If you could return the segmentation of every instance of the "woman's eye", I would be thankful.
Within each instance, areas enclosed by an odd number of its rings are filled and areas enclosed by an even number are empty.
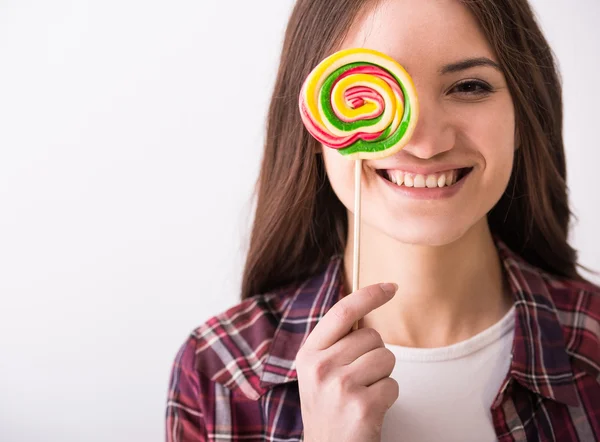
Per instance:
[[[492,88],[489,84],[479,81],[474,81],[465,81],[456,85],[452,90],[458,92],[459,94],[479,96],[488,94],[492,92]]]

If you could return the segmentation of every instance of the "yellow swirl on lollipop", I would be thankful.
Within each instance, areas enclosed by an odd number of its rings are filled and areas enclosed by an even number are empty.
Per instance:
[[[338,150],[342,154],[351,159],[376,159],[394,154],[405,146],[415,129],[419,113],[417,96],[414,84],[410,76],[402,66],[389,56],[374,50],[363,48],[354,48],[337,52],[322,61],[308,76],[301,90],[299,103],[302,120],[312,136],[325,145]]]

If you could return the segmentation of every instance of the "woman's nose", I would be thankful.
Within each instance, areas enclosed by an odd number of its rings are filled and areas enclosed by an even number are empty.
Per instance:
[[[438,104],[435,99],[419,96],[419,115],[417,125],[410,140],[402,150],[416,157],[423,159],[429,159],[439,154],[451,150],[455,143],[455,132],[450,124],[450,120],[439,102]]]

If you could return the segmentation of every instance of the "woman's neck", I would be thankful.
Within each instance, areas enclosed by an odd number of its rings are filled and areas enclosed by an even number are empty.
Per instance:
[[[386,343],[411,347],[425,347],[429,348],[450,345],[468,338],[494,324],[506,314],[512,304],[512,300],[505,287],[501,263],[487,223],[485,219],[454,242],[443,246],[422,246],[399,243],[363,224],[361,234],[360,287],[381,282],[395,282],[400,286],[393,300],[367,315],[361,322],[361,327],[372,327],[380,333]],[[344,260],[346,281],[352,281],[352,233],[350,234]],[[354,232],[351,225],[349,232]]]

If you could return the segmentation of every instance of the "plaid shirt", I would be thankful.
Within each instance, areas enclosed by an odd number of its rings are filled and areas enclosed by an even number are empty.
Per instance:
[[[302,441],[303,431],[295,359],[299,348],[320,319],[342,296],[342,258],[336,255],[322,273],[292,287],[247,299],[225,312],[210,319],[194,331],[178,352],[171,375],[166,409],[166,441],[171,442],[214,441]],[[515,329],[510,368],[491,408],[492,421],[499,441],[532,441],[587,442],[600,441],[600,289],[594,285],[558,279],[530,265],[497,240],[497,245],[515,302]]]

